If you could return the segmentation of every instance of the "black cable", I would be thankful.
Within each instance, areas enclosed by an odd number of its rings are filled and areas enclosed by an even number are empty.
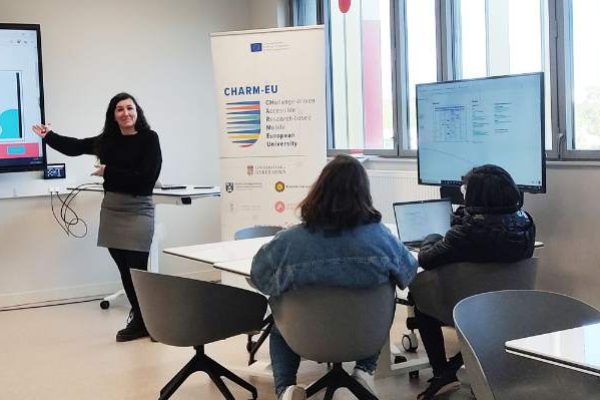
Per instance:
[[[88,229],[87,224],[83,219],[79,217],[75,210],[71,207],[71,203],[86,186],[97,185],[97,183],[84,183],[72,189],[63,200],[58,192],[51,192],[50,196],[52,213],[58,224],[68,236],[72,236],[76,238],[83,238],[87,235]],[[61,204],[59,215],[60,215],[60,220],[54,208],[54,193]],[[79,235],[73,232],[73,228],[80,224],[82,224],[84,228],[84,233]]]

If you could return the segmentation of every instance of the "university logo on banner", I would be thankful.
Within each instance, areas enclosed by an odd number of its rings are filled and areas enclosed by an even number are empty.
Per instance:
[[[238,101],[236,102],[230,102],[226,103],[226,133],[231,141],[241,147],[249,147],[256,143],[261,133],[261,116],[260,101]]]

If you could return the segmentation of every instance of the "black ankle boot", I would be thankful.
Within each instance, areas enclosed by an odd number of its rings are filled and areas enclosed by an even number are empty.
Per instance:
[[[125,342],[149,336],[142,319],[137,317],[132,310],[129,315],[128,320],[127,326],[123,329],[117,332],[116,337],[116,342]]]

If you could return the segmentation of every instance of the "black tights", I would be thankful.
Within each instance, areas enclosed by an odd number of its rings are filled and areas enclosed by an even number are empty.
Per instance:
[[[134,322],[143,324],[143,322],[139,305],[132,281],[130,270],[132,268],[143,270],[147,270],[147,267],[149,252],[144,252],[128,250],[109,248],[109,252],[116,264],[120,273],[123,286],[128,299],[132,307]]]
[[[442,330],[442,323],[438,320],[426,314],[422,313],[415,307],[415,315],[418,329],[430,363],[435,376],[439,376],[443,373],[448,373],[455,374],[463,364],[462,356],[460,352],[455,355],[448,360],[446,358],[446,354],[444,340]]]

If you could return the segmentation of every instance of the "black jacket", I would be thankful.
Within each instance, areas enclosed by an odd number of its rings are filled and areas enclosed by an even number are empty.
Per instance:
[[[491,210],[472,208],[459,208],[453,217],[452,226],[444,237],[436,234],[427,236],[422,246],[418,257],[420,266],[428,271],[442,265],[457,262],[513,262],[532,257],[534,248],[536,229],[532,218],[529,214],[522,210],[506,213],[498,213]]]

